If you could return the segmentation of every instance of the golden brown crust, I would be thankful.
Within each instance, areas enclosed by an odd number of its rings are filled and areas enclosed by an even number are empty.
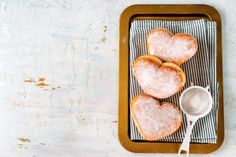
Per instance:
[[[156,63],[159,67],[160,66],[162,65],[162,61],[158,58],[156,56],[148,55],[145,55],[138,57],[134,62],[132,66],[133,70],[134,68],[139,61],[143,59],[146,59]]]
[[[148,41],[149,37],[151,37],[151,35],[156,33],[157,32],[164,32],[172,36],[174,35],[172,32],[165,28],[158,28],[151,30],[148,35],[147,37],[146,44],[148,54],[151,55],[150,52],[150,45],[149,47],[150,43]]]
[[[161,68],[171,68],[177,71],[177,72],[180,76],[182,81],[181,80],[181,84],[180,84],[177,92],[176,92],[177,94],[180,90],[181,92],[181,90],[184,86],[186,82],[186,76],[183,70],[177,65],[173,63],[170,63],[166,62],[162,64]]]
[[[138,130],[142,137],[147,140],[151,140],[152,139],[148,139],[150,138],[146,136],[143,132],[141,128],[135,115],[133,111],[133,107],[132,107],[135,103],[137,99],[141,96],[147,97],[146,96],[148,95],[144,94],[138,94],[140,95],[136,95],[132,100],[130,104],[131,116],[132,114],[133,119]]]
[[[182,38],[189,38],[190,37],[194,42],[194,46],[197,50],[198,48],[198,44],[197,40],[193,35],[184,33],[177,33],[179,34],[175,34],[174,37],[175,38],[181,37]],[[195,51],[195,54],[191,57],[190,58],[186,58],[184,57],[178,60],[174,61],[175,64],[180,65],[185,62],[192,58],[196,53]]]
[[[165,28],[159,28],[151,30],[147,37],[146,43],[147,49],[147,51],[149,55],[153,55],[154,54],[150,54],[151,50],[150,49],[150,44],[148,39],[154,34],[158,32],[164,32],[170,35],[171,36],[173,36],[171,37],[175,39],[182,38],[191,38],[194,42],[194,46],[197,50],[198,48],[198,44],[197,40],[193,35],[184,33],[173,34],[172,32]],[[160,57],[161,56],[155,55],[156,56],[158,57],[162,60],[168,62],[172,62],[178,65],[180,65],[185,62],[187,61],[194,56],[196,52],[190,57],[191,58],[184,56],[182,58],[174,60],[174,61],[167,60],[163,58]]]
[[[180,108],[177,108],[175,104],[168,102],[164,102],[160,103],[159,101],[159,100],[156,99],[152,97],[154,99],[159,102],[161,107],[162,106],[173,106],[176,110],[177,111],[178,111],[180,118],[181,116],[180,121],[177,122],[177,126],[175,131],[171,132],[169,135],[161,134],[155,138],[150,138],[149,136],[145,135],[140,126],[138,122],[137,118],[134,113],[133,108],[132,106],[134,105],[136,101],[140,96],[147,97],[151,97],[151,96],[144,94],[140,94],[136,96],[135,96],[131,102],[130,106],[131,112],[131,116],[132,114],[133,119],[138,130],[141,135],[145,140],[152,141],[158,140],[162,138],[166,137],[178,131],[182,124],[182,115],[179,109]]]
[[[132,70],[134,74],[134,71],[136,65],[137,65],[139,61],[144,59],[145,61],[145,59],[151,62],[153,62],[157,64],[157,66],[161,68],[162,69],[169,68],[174,70],[177,71],[177,72],[181,78],[181,84],[180,82],[179,87],[176,93],[175,94],[181,91],[181,90],[184,86],[186,82],[186,76],[184,72],[179,66],[174,63],[167,63],[169,62],[162,63],[162,61],[158,58],[156,56],[148,55],[143,55],[145,56],[141,56],[137,58],[134,62],[132,66]],[[158,99],[168,98],[166,97],[162,97],[164,98],[160,98]],[[168,97],[173,96],[171,95],[169,96]]]
[[[157,32],[164,32],[169,34],[170,35],[174,35],[171,31],[165,28],[158,28],[151,30],[149,34],[148,35],[148,36]]]
[[[178,107],[175,107],[177,106],[173,103],[167,102],[161,102],[161,106],[166,106],[170,105],[168,106],[173,106],[176,110],[181,118],[181,120],[177,122],[177,125],[176,130],[171,133],[170,134],[170,135],[178,131],[180,128],[182,124],[182,114]],[[167,137],[163,135],[158,139],[162,138]]]

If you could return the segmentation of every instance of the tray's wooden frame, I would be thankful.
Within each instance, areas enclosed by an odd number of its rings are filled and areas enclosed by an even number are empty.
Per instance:
[[[132,141],[129,136],[129,80],[129,34],[130,24],[133,20],[137,18],[142,19],[153,19],[176,20],[194,19],[205,18],[217,22],[217,80],[219,83],[219,106],[218,121],[217,144],[206,144],[192,143],[190,146],[190,153],[202,153],[200,154],[210,153],[218,149],[222,145],[224,138],[224,127],[223,94],[222,59],[222,48],[221,19],[219,14],[216,9],[210,6],[206,5],[134,5],[125,9],[121,15],[120,19],[119,42],[119,107],[118,126],[119,138],[120,142],[124,148],[128,150],[133,152],[152,153],[177,153],[181,143],[154,142],[144,141]]]

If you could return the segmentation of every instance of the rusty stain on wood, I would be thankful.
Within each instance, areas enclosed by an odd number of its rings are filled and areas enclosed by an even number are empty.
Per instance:
[[[45,78],[43,77],[39,77],[38,81],[40,82],[45,81]]]
[[[18,138],[19,141],[24,142],[31,142],[30,139],[26,138]]]
[[[49,84],[42,82],[38,83],[34,85],[36,86],[42,87],[49,86]]]
[[[29,83],[35,83],[36,81],[32,79],[27,79],[25,80],[24,81],[24,82]]]
[[[41,88],[48,86],[50,85],[47,83],[45,83],[46,78],[44,77],[39,77],[36,82],[35,79],[32,78],[24,80],[24,82],[32,83],[36,83],[33,85],[38,86]],[[51,88],[52,90],[56,90],[58,87],[58,89],[62,87],[59,86],[54,87]],[[42,89],[46,91],[50,89],[46,88],[44,89]]]

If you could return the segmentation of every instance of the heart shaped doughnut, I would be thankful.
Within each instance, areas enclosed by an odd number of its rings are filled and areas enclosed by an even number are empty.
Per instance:
[[[162,61],[156,57],[152,56],[145,55],[138,58],[137,58],[133,64],[132,68],[135,79],[137,80],[139,84],[146,94],[150,95],[159,99],[161,99],[169,97],[175,94],[180,91],[183,87],[186,81],[186,79],[185,74],[179,66],[173,63],[162,63]]]
[[[157,56],[159,58],[164,61],[171,62],[175,63],[179,65],[185,62],[189,59],[196,53],[198,46],[197,40],[192,35],[188,34],[181,33],[177,34],[174,35],[173,33],[166,29],[160,28],[162,29],[153,29],[149,34],[147,38],[147,49],[149,54]]]
[[[131,108],[131,113],[134,120],[135,124],[138,129],[139,133],[143,136],[144,139],[149,140],[151,141],[160,139],[172,134],[177,131],[180,127],[182,122],[182,118],[181,113],[178,108],[174,104],[167,102],[163,102],[161,103],[157,100],[148,95],[140,94],[142,95],[138,95],[132,100],[130,108]]]

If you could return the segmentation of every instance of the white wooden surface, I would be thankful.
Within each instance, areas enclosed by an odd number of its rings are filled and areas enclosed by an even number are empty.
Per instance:
[[[82,157],[99,156],[104,157],[108,156],[119,157],[124,156],[128,157],[139,156],[175,156],[168,154],[136,154],[126,151],[119,143],[117,135],[118,84],[118,34],[119,16],[123,9],[132,4],[145,3],[164,3],[165,0],[154,0],[150,1],[140,0],[134,2],[128,1],[100,0],[66,0],[62,1],[52,0],[0,0],[0,7],[0,157]],[[236,39],[236,9],[235,11],[236,1],[230,0],[226,2],[221,0],[209,1],[192,0],[191,3],[205,3],[216,7],[222,16],[223,32],[224,87],[225,105],[225,140],[223,146],[217,151],[203,157],[233,156],[236,152],[236,123],[235,119],[236,105],[236,75],[235,71],[236,63]],[[49,85],[41,88],[32,83],[23,81],[31,78],[36,80],[40,77],[44,77]],[[190,3],[186,0],[172,0],[167,3]]]

